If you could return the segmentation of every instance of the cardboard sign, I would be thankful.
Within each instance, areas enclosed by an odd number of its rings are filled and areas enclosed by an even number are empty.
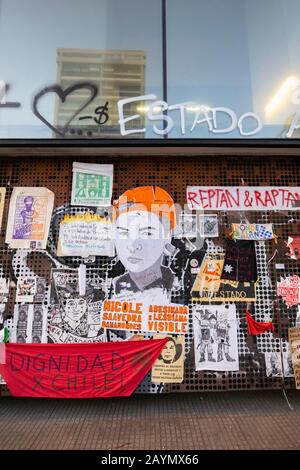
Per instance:
[[[291,353],[293,369],[295,378],[296,388],[300,390],[300,327],[292,327],[294,328],[289,328],[288,333],[289,337],[289,341]]]
[[[187,197],[188,207],[193,210],[224,210],[228,211],[251,210],[259,211],[280,210],[300,210],[300,187],[248,187],[244,186],[240,187],[196,186],[189,186],[187,189]]]

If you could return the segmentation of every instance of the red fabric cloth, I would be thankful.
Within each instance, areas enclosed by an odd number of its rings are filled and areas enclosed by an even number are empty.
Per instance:
[[[107,343],[55,344],[6,344],[6,364],[0,364],[0,373],[4,378],[12,395],[19,396],[65,398],[84,398],[126,396],[131,395],[150,369],[169,338],[154,340],[113,342]]]
[[[248,334],[251,335],[258,335],[266,331],[270,330],[274,332],[274,326],[272,322],[258,322],[253,319],[249,311],[246,311],[246,318],[248,326]]]

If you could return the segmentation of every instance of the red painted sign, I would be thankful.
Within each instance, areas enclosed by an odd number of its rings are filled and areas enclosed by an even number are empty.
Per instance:
[[[150,370],[165,345],[167,338],[157,340],[129,341],[106,343],[56,344],[5,344],[6,364],[0,364],[0,373],[5,380],[12,395],[16,396],[66,398],[85,398],[127,396],[131,395],[135,389]]]
[[[238,187],[220,187],[214,186],[210,187],[194,186],[189,186],[187,189],[187,201],[189,209],[204,210],[265,210],[300,210],[300,187],[248,187],[244,186]]]

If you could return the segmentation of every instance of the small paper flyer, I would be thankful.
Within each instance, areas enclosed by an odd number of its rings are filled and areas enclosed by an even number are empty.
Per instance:
[[[11,248],[34,249],[46,249],[47,242],[54,201],[54,193],[47,188],[39,187],[17,187],[13,189],[10,201],[6,237],[5,241]]]
[[[113,184],[113,164],[91,164],[87,163],[73,162],[73,177],[72,186],[71,205],[83,206],[106,207],[111,205],[111,201]]]

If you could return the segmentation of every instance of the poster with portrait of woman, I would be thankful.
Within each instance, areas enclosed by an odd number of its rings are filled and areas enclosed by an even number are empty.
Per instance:
[[[48,321],[48,341],[56,343],[100,342],[105,340],[106,336],[104,331],[100,325],[100,312],[103,296],[101,285],[93,281],[88,279],[86,283],[86,290],[85,295],[79,295],[79,289],[78,270],[53,269],[50,299],[50,313]]]
[[[152,368],[151,375],[151,381],[155,383],[183,383],[184,365],[184,336],[172,336],[156,334],[157,335],[153,335],[153,339],[169,338],[166,344]]]
[[[175,303],[174,288],[179,295],[182,288],[171,265],[176,248],[171,242],[176,221],[174,201],[166,191],[159,187],[147,186],[126,191],[113,205],[113,219],[115,227],[115,245],[117,257],[125,272],[113,279],[112,286],[109,299],[105,299],[101,320],[102,326],[106,328],[157,333],[183,334],[187,332],[188,314],[188,308],[178,300],[178,295]]]

